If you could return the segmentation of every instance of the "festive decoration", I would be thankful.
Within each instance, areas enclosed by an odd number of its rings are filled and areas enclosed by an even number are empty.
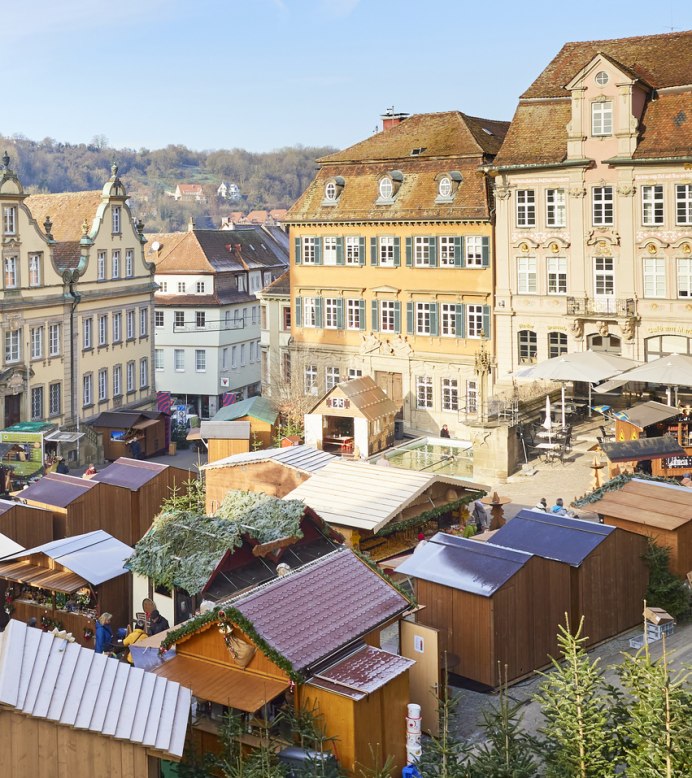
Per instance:
[[[12,587],[8,587],[5,593],[4,609],[7,614],[11,615],[15,608],[13,604],[15,598],[14,595],[14,591]]]
[[[571,503],[571,507],[583,507],[599,500],[606,494],[612,491],[616,491],[622,488],[632,479],[652,481],[667,483],[678,484],[677,479],[649,475],[644,473],[636,472],[638,473],[624,473],[614,477],[605,483],[599,488],[589,493],[584,495]]]
[[[412,592],[407,591],[390,577],[383,569],[366,554],[356,549],[351,549],[359,558],[365,564],[388,583],[411,604],[412,607],[416,607],[417,602]]]
[[[449,512],[456,510],[462,506],[470,503],[486,494],[485,492],[473,492],[465,495],[461,498],[451,503],[431,509],[409,519],[396,522],[390,522],[377,533],[377,536],[384,537],[403,530],[421,527],[429,521]]]
[[[89,627],[86,627],[84,630],[83,636],[85,640],[89,641],[89,640],[93,639],[94,635],[94,631]]]

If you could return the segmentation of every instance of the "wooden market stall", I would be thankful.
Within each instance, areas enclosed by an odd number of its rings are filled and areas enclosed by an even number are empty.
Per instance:
[[[417,601],[422,608],[415,614],[417,622],[439,630],[439,650],[451,672],[494,689],[501,684],[497,666],[507,669],[507,681],[516,681],[547,665],[549,655],[558,656],[557,628],[570,608],[570,569],[563,564],[528,553],[442,533],[438,533],[396,568],[396,573],[411,576]]]
[[[275,405],[269,397],[256,396],[222,407],[210,421],[216,422],[223,421],[247,421],[250,425],[250,436],[252,443],[262,449],[268,449],[273,445],[278,430],[279,412]]]
[[[672,435],[665,434],[658,437],[648,437],[629,440],[601,442],[601,449],[608,461],[608,474],[610,478],[626,473],[633,473],[637,471],[649,474],[655,471],[659,473],[669,471],[668,464],[687,460],[686,452]],[[671,476],[677,474],[674,469],[669,472]]]
[[[204,711],[192,724],[192,742],[200,751],[214,750],[224,710],[229,708],[244,715],[242,743],[257,747],[268,726],[274,745],[281,747],[282,736],[274,722],[281,706],[287,704],[299,709],[315,710],[328,737],[327,748],[335,753],[341,766],[354,775],[358,769],[373,769],[379,743],[381,753],[393,755],[393,773],[404,766],[406,733],[403,724],[409,699],[408,672],[414,661],[379,649],[380,630],[399,619],[410,605],[404,597],[348,549],[341,549],[298,571],[252,591],[224,607],[194,618],[169,633],[161,644],[162,648],[176,647],[176,655],[153,671],[160,677],[181,681],[198,699],[198,711]]]
[[[491,536],[487,543],[530,553],[556,562],[568,568],[570,581],[570,623],[575,629],[584,616],[584,636],[588,638],[586,645],[594,645],[635,626],[641,624],[644,599],[648,583],[648,569],[643,557],[646,551],[646,539],[640,535],[610,526],[587,521],[529,510],[523,510]]]
[[[657,544],[670,549],[670,569],[675,574],[684,578],[692,569],[692,489],[670,483],[622,477],[615,482],[611,482],[584,499],[588,501],[588,509],[598,513],[606,524],[615,526],[653,539]]]
[[[352,455],[356,458],[366,458],[393,445],[395,434],[394,420],[399,408],[368,375],[335,385],[305,416],[305,442],[333,453]]]
[[[130,456],[139,460],[166,452],[167,428],[171,418],[164,413],[156,411],[104,411],[88,423],[95,431],[102,434],[104,458],[109,461],[114,461],[123,456]]]
[[[488,490],[488,486],[441,474],[389,467],[385,469],[377,465],[364,462],[353,462],[336,459],[323,467],[292,491],[285,495],[284,500],[299,499],[309,506],[324,520],[343,534],[348,544],[354,548],[368,553],[374,560],[379,561],[414,548],[418,542],[418,534],[422,531],[445,528],[461,522],[460,513],[468,503],[483,496]]]
[[[0,431],[0,452],[2,456],[1,462],[2,466],[10,468],[12,472],[11,477],[13,481],[24,481],[41,473],[44,465],[45,451],[45,436],[56,430],[55,425],[44,422],[21,422]]]
[[[161,760],[178,761],[183,753],[190,714],[191,694],[189,689],[145,673],[123,662],[97,654],[50,632],[40,632],[13,618],[0,636],[0,741],[4,773],[12,778],[95,778],[105,776],[124,778],[157,778],[161,773]]]
[[[113,628],[125,626],[130,622],[130,574],[123,564],[134,550],[103,531],[99,530],[74,537],[55,541],[9,555],[0,560],[0,578],[7,582],[13,616],[24,623],[33,616],[38,624],[51,629],[55,626],[71,632],[79,644],[93,648],[93,637],[96,617],[105,611],[113,614]],[[87,629],[91,631],[91,637],[84,633]]]
[[[19,502],[0,499],[0,533],[13,540],[24,548],[29,548],[46,543],[54,539],[53,528],[53,517],[51,511],[23,504]]]
[[[200,468],[204,472],[206,492],[206,509],[208,514],[213,514],[222,501],[227,492],[232,489],[260,491],[273,496],[282,497],[334,459],[333,455],[307,445],[299,445],[286,448],[276,448],[237,454],[205,464]]]
[[[102,512],[104,516],[111,514],[121,517],[116,527],[110,527],[109,531],[128,545],[134,545],[140,540],[150,527],[154,518],[159,512],[164,501],[174,494],[181,496],[187,493],[188,483],[196,477],[196,473],[166,464],[143,461],[122,457],[97,473],[91,480],[107,487],[101,490],[101,496],[103,501]]]
[[[251,426],[249,421],[202,421],[200,427],[200,439],[203,440],[208,450],[208,462],[213,462],[235,454],[250,452],[250,430]]]

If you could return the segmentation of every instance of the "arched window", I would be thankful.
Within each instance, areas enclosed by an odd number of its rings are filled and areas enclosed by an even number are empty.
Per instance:
[[[604,336],[593,334],[587,337],[588,346],[590,350],[616,354],[621,355],[621,340],[619,337],[612,335]]]
[[[535,363],[537,356],[537,337],[536,333],[530,330],[522,330],[518,332],[518,342],[519,364]]]

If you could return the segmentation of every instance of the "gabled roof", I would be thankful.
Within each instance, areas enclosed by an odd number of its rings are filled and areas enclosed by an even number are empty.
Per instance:
[[[94,481],[64,474],[49,472],[43,477],[32,483],[22,491],[22,499],[57,507],[65,508],[75,501],[81,498],[91,490],[97,488],[98,484]]]
[[[615,531],[615,527],[587,521],[529,510],[522,510],[488,539],[488,543],[534,554],[541,557],[558,561],[577,567]]]
[[[231,421],[248,416],[254,419],[273,425],[277,420],[279,413],[274,404],[270,399],[262,396],[255,396],[232,404],[221,408],[213,417],[212,421]]]
[[[295,671],[302,673],[406,610],[410,604],[398,591],[348,549],[342,548],[291,574],[270,583],[231,603],[251,624],[264,641],[288,660]]]
[[[213,439],[228,440],[250,440],[250,421],[225,421],[211,420],[209,421],[202,421],[200,425],[200,437],[205,440]]]
[[[370,421],[397,414],[398,407],[375,382],[370,376],[364,376],[340,383],[326,393],[310,411],[311,414],[333,394],[340,392],[344,394],[357,410],[361,412],[365,418]]]
[[[516,575],[531,558],[532,554],[521,551],[438,532],[433,538],[426,543],[418,546],[413,554],[397,568],[397,573],[439,584],[455,589],[486,597],[490,597]]]
[[[308,445],[303,445],[260,450],[237,454],[203,465],[200,469],[205,470],[218,468],[233,467],[270,460],[275,461],[287,467],[306,473],[313,473],[322,468],[330,462],[336,459],[335,455],[331,454]]]
[[[383,468],[363,462],[350,462],[337,459],[328,464],[283,498],[287,500],[300,499],[323,519],[330,524],[369,530],[375,533],[400,514],[404,509],[413,504],[424,491],[437,483],[447,484],[451,487],[487,491],[486,486],[441,475],[396,468],[392,467],[383,472]]]
[[[54,238],[57,242],[72,241],[79,242],[83,234],[82,224],[86,221],[90,230],[103,196],[101,190],[51,194],[39,194],[31,195],[25,199],[24,203],[30,210],[38,225],[42,225],[48,215],[53,223],[51,231]]]
[[[125,457],[120,457],[91,478],[92,481],[100,482],[136,491],[169,469],[169,465],[149,461],[137,460]]]
[[[199,184],[188,184],[182,183],[184,184],[178,184],[177,187],[181,192],[188,193],[197,193],[202,192],[202,186]]]
[[[176,682],[169,681],[79,645],[12,619],[0,637],[0,705],[32,718],[44,720],[128,742],[137,746],[160,752],[162,756],[182,757],[190,713],[191,691]]]
[[[155,411],[134,411],[130,412],[126,411],[104,411],[87,423],[91,426],[118,429],[136,428],[140,424],[146,425],[147,421],[162,419],[165,414]]]

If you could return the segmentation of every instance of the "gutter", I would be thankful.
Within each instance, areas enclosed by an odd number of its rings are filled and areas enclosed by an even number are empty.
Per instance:
[[[482,171],[487,173],[520,170],[555,169],[570,167],[589,167],[594,164],[594,160],[590,159],[581,159],[577,160],[571,160],[555,163],[530,163],[511,165],[498,165],[480,166]]]
[[[636,159],[614,158],[603,160],[603,162],[612,166],[643,165],[668,164],[672,163],[679,164],[685,164],[692,165],[692,156],[685,156],[668,157],[654,158],[642,158]]]

